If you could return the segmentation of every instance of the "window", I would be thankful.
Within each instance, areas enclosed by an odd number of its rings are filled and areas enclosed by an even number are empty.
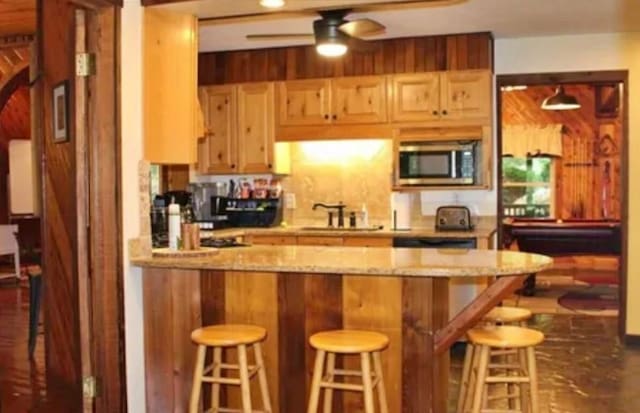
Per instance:
[[[553,163],[552,158],[548,157],[520,158],[512,157],[502,157],[502,180],[503,184],[502,197],[504,212],[504,216],[527,217],[536,218],[553,217],[554,213],[553,202],[554,198],[553,171]]]

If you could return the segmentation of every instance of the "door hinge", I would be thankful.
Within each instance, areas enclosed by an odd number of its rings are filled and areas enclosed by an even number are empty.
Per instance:
[[[97,388],[96,379],[93,375],[88,377],[84,377],[82,381],[83,385],[82,384],[83,390],[83,396],[86,398],[95,398],[97,394]]]
[[[76,75],[80,77],[86,77],[90,76],[95,75],[96,62],[95,61],[95,54],[91,53],[76,53]]]

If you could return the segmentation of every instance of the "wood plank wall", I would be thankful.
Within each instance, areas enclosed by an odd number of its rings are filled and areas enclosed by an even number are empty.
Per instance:
[[[53,143],[52,119],[54,115],[51,98],[45,98],[43,102],[43,148],[45,161],[43,167],[43,237],[44,249],[43,253],[45,292],[45,303],[44,308],[47,373],[47,383],[56,383],[74,397],[73,403],[79,411],[81,405],[80,386],[81,381],[78,309],[78,295],[76,279],[77,231],[77,213],[75,191],[76,172],[75,167],[75,149],[72,140],[65,143]],[[43,93],[45,97],[52,97],[52,90],[60,81],[73,79],[74,73],[73,61],[74,49],[74,12],[66,0],[40,0],[43,16],[56,16],[55,19],[42,18],[43,79]],[[69,91],[71,108],[75,107],[72,83]],[[69,125],[75,125],[75,117],[72,110],[69,117]]]
[[[476,33],[455,35],[392,39],[372,42],[379,46],[377,51],[370,53],[351,52],[340,59],[328,59],[317,54],[314,46],[309,46],[203,53],[199,54],[199,85],[205,85],[248,82],[289,80],[328,77],[375,75],[431,71],[477,69],[493,69],[493,40],[490,33]]]
[[[620,219],[621,203],[621,173],[620,169],[621,157],[620,150],[623,146],[622,137],[622,109],[617,116],[606,118],[596,116],[595,85],[565,85],[566,92],[576,97],[581,105],[581,109],[566,111],[549,111],[540,109],[540,105],[544,98],[553,94],[555,86],[530,86],[527,90],[503,92],[502,119],[503,125],[535,125],[558,124],[564,125],[563,143],[563,158],[556,163],[556,219]],[[605,180],[605,171],[608,167],[611,182],[607,184]],[[603,188],[607,186],[607,200],[603,202]],[[610,135],[611,141],[606,139],[604,135]],[[607,211],[606,217],[602,211]]]

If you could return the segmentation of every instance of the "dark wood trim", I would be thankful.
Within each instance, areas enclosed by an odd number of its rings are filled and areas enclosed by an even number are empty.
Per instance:
[[[87,85],[90,98],[88,108],[88,164],[89,196],[88,211],[91,281],[90,303],[93,371],[100,384],[100,392],[95,402],[95,412],[127,411],[126,377],[124,335],[124,290],[121,229],[120,161],[119,68],[120,8],[113,6],[87,11],[87,49],[96,55],[96,75],[90,77]]]
[[[26,34],[22,35],[21,34],[17,35],[13,35],[5,36],[0,37],[0,49],[7,48],[25,47],[34,42],[35,36],[30,34]]]
[[[29,80],[30,68],[26,67],[18,72],[14,77],[10,79],[0,91],[0,112],[4,107],[9,99],[18,88],[22,86],[29,86]]]
[[[588,84],[607,83],[621,83],[623,87],[623,101],[624,109],[622,122],[623,132],[623,148],[621,152],[621,183],[622,187],[621,196],[621,229],[622,245],[620,279],[619,298],[618,334],[621,339],[625,338],[626,334],[628,267],[629,179],[629,85],[628,71],[624,70],[617,71],[594,71],[555,73],[510,74],[498,75],[496,79],[497,113],[497,134],[496,138],[498,173],[497,195],[498,199],[498,245],[501,246],[503,227],[502,223],[503,213],[502,205],[501,164],[500,160],[502,155],[502,113],[501,87],[508,85],[547,85],[584,83]]]

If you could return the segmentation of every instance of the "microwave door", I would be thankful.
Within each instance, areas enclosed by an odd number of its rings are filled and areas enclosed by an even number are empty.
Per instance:
[[[420,180],[439,179],[447,179],[452,177],[456,170],[455,161],[455,154],[450,151],[400,151],[400,179]]]

